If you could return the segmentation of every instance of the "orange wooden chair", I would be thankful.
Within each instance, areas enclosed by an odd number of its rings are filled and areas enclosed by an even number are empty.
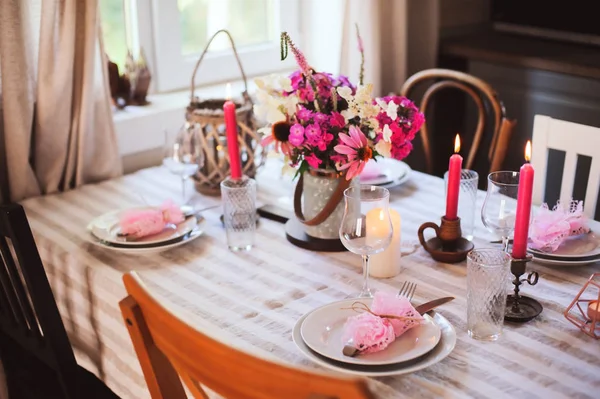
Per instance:
[[[345,379],[294,368],[256,357],[231,347],[193,328],[166,309],[148,291],[136,273],[124,274],[123,281],[129,295],[120,302],[121,311],[143,371],[152,399],[187,399],[181,379],[195,398],[208,398],[203,386],[229,399],[269,399],[305,399],[309,398],[334,399],[372,399],[373,395],[368,390],[366,381],[359,379]]]
[[[464,167],[468,169],[472,168],[482,140],[486,124],[491,124],[493,135],[488,153],[490,164],[489,172],[501,170],[516,121],[506,117],[505,109],[496,92],[489,84],[474,76],[463,72],[446,69],[434,68],[421,71],[409,77],[403,85],[400,92],[404,96],[410,97],[414,89],[421,83],[428,81],[432,82],[423,95],[419,108],[423,113],[427,114],[427,109],[433,95],[439,91],[450,88],[464,91],[472,98],[478,108],[478,121],[472,144]],[[428,174],[433,172],[433,159],[431,145],[431,138],[426,121],[420,131],[424,149],[427,170]],[[487,112],[486,102],[491,107],[491,112]]]

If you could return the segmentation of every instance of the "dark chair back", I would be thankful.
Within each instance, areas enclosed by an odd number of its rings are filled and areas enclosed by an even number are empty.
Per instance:
[[[423,95],[420,105],[420,110],[427,115],[427,109],[434,94],[448,88],[462,91],[469,95],[476,104],[478,119],[476,129],[468,156],[463,167],[469,169],[473,168],[476,156],[481,149],[480,145],[482,141],[485,127],[489,125],[493,136],[489,141],[489,146],[487,150],[489,163],[489,172],[501,170],[512,132],[516,124],[515,120],[508,119],[505,114],[505,109],[496,92],[491,86],[482,80],[472,75],[458,71],[437,68],[420,71],[408,78],[401,88],[401,95],[411,97],[413,90],[421,83],[427,81],[431,83]],[[434,158],[428,121],[421,127],[421,135],[426,163],[426,173],[434,173]]]
[[[43,266],[23,207],[18,204],[0,205],[0,333],[9,337],[27,351],[55,371],[66,398],[78,398],[76,378],[78,366],[54,297]]]

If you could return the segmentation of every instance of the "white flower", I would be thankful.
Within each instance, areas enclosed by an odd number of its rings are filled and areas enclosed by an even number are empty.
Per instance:
[[[385,157],[391,157],[391,143],[386,142],[382,140],[380,140],[375,146],[375,150],[380,154]]]
[[[347,122],[357,116],[356,115],[356,114],[352,108],[348,108],[348,109],[342,111],[341,114],[345,118],[346,122],[347,123],[349,123]]]
[[[342,86],[343,87],[338,87],[337,90],[338,94],[343,98],[348,101],[351,101],[352,99],[352,90],[350,87]]]
[[[357,89],[355,97],[355,101],[358,103],[372,103],[372,99],[371,92],[372,94],[373,85],[371,84],[365,84],[367,85],[359,86]]]
[[[390,143],[391,141],[391,137],[393,133],[388,124],[384,125],[384,126],[382,134],[383,134],[383,141],[387,142],[385,143]]]
[[[297,96],[295,95],[289,95],[291,96],[284,97],[282,101],[283,106],[285,110],[288,115],[293,115],[296,113],[299,100]]]
[[[399,105],[390,100],[390,102],[386,104],[383,100],[379,99],[376,99],[376,101],[379,106],[385,112],[386,112],[387,116],[393,120],[397,120],[396,119],[398,115],[397,113]]]
[[[291,83],[291,79],[289,77],[282,75],[280,75],[278,81],[279,85],[283,91],[290,92],[293,90]]]
[[[265,120],[267,122],[272,124],[287,119],[281,109],[283,105],[282,101],[274,97],[263,91],[259,90],[256,94],[258,103],[254,105],[253,109],[256,116],[259,119]]]

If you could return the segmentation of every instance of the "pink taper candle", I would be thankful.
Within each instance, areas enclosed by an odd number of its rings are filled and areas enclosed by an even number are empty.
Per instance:
[[[449,220],[453,220],[457,219],[459,191],[460,189],[460,182],[462,166],[462,158],[458,153],[460,150],[460,138],[457,133],[455,141],[455,153],[450,158],[449,163],[448,182],[446,204],[446,212],[445,217]]]
[[[228,148],[230,163],[230,178],[235,180],[240,179],[242,175],[238,141],[238,136],[236,116],[236,104],[229,100],[230,95],[228,91],[227,98],[228,100],[225,102],[223,107],[226,129],[227,144]],[[227,88],[229,92],[230,89],[230,84],[228,83]]]
[[[519,185],[517,201],[517,205],[512,255],[513,259],[524,259],[526,254],[530,221],[530,216],[532,201],[532,195],[534,176],[534,170],[529,161],[531,157],[531,142],[528,140],[525,151],[525,158],[527,162],[520,168]]]

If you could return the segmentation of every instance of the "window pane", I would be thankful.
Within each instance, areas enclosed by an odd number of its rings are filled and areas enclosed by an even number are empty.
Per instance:
[[[119,67],[121,73],[124,69],[127,52],[127,42],[126,29],[123,0],[100,0],[100,8],[105,50],[110,60],[116,63]]]
[[[182,37],[182,54],[186,55],[200,53],[213,33],[220,29],[227,29],[231,34],[237,47],[260,44],[277,40],[275,8],[275,0],[178,0]],[[209,50],[216,51],[230,48],[229,39],[225,35],[215,38]]]

